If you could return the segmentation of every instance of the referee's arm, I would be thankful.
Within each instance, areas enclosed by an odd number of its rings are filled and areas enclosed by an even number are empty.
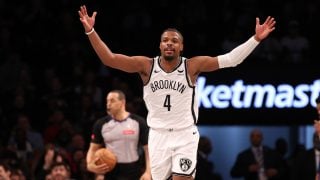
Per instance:
[[[87,153],[86,159],[87,165],[87,170],[94,173],[99,174],[104,174],[108,169],[109,168],[107,164],[104,164],[96,165],[96,161],[98,160],[95,156],[95,152],[99,149],[104,147],[100,144],[92,143],[90,143],[90,145],[89,149]]]

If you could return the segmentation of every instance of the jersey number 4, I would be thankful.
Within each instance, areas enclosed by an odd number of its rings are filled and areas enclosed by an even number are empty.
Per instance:
[[[167,108],[168,110],[169,112],[171,108],[170,99],[170,95],[166,95],[166,96],[163,106]]]

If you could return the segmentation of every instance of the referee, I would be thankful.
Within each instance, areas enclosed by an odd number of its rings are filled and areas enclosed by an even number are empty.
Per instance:
[[[148,128],[145,119],[139,116],[126,111],[126,101],[125,94],[119,90],[114,90],[109,92],[106,98],[106,108],[108,115],[96,121],[93,127],[90,146],[86,156],[88,170],[96,174],[105,174],[105,179],[118,180],[151,180],[151,175],[149,161],[148,144],[147,146],[148,136]],[[117,156],[117,163],[114,169],[110,172],[106,173],[110,167],[106,164],[96,165],[97,158],[94,157],[95,152],[101,148],[106,148],[112,151]],[[139,145],[143,146],[145,157],[145,169],[139,160]]]

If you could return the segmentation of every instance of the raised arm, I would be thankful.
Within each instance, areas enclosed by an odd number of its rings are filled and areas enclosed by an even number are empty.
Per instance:
[[[98,12],[93,12],[92,16],[89,16],[87,11],[86,6],[81,6],[79,12],[78,10],[79,17],[80,15],[80,20],[83,25],[85,32],[89,39],[91,44],[98,56],[104,65],[127,72],[132,73],[136,72],[141,73],[147,73],[149,72],[147,68],[148,64],[150,60],[150,58],[142,56],[125,56],[127,55],[113,53],[110,49],[100,38],[98,34],[94,29],[95,20],[97,13]]]
[[[189,71],[191,76],[196,76],[202,72],[208,72],[216,70],[220,68],[233,67],[239,64],[255,49],[259,42],[266,38],[275,28],[275,24],[276,22],[273,17],[268,16],[263,24],[260,24],[259,18],[256,18],[255,35],[245,42],[226,54],[214,57],[206,56],[198,56],[190,59],[188,66]]]

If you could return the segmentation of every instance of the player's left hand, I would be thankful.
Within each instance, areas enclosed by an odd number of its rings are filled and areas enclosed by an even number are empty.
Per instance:
[[[260,41],[266,38],[275,28],[275,26],[276,22],[274,18],[270,16],[269,15],[263,24],[260,24],[260,20],[257,16],[256,21],[256,25],[255,30],[256,34],[255,35],[255,39],[258,41]]]

